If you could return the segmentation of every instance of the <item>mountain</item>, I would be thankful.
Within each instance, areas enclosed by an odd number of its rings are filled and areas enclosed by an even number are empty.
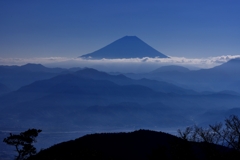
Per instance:
[[[64,71],[67,69],[57,68],[48,68],[40,64],[36,64],[28,63],[28,64],[20,66],[19,69],[20,70],[24,71],[39,72],[46,72],[55,73],[59,73]]]
[[[57,73],[62,72],[68,69],[56,68],[48,68],[40,64],[27,63],[27,64],[20,66],[0,66],[0,73],[18,72],[27,72],[25,71],[32,72],[48,72]]]
[[[46,146],[62,141],[66,134],[75,131],[81,131],[89,133],[104,131],[123,131],[143,128],[152,129],[175,129],[195,124],[201,124],[212,117],[204,118],[200,116],[210,110],[217,110],[221,108],[226,110],[239,107],[240,99],[238,95],[227,92],[202,94],[183,94],[171,92],[166,93],[157,91],[154,86],[160,90],[165,87],[160,82],[146,79],[138,80],[133,80],[123,75],[110,75],[106,73],[91,69],[83,69],[76,72],[58,75],[48,79],[36,81],[17,90],[0,96],[0,125],[1,131],[5,131],[0,137],[5,138],[7,131],[12,131],[25,130],[31,128],[40,128],[46,132],[42,145]],[[5,144],[0,144],[0,155],[2,148],[5,148]],[[61,139],[57,133],[63,133]],[[169,85],[169,90],[174,87]],[[218,116],[213,120],[218,120]]]
[[[161,146],[168,146],[168,142],[180,140],[181,139],[169,134],[161,132],[150,131],[146,130],[140,130],[135,132],[125,133],[107,133],[87,135],[77,139],[70,141],[57,144],[47,149],[43,150],[36,155],[28,159],[30,160],[47,159],[45,160],[56,159],[61,159],[59,160],[66,159],[115,159],[119,160],[126,159],[138,159],[140,160],[145,159],[149,159],[151,152]]]
[[[193,89],[193,90],[202,92],[203,91],[208,91],[219,92],[225,90],[231,90],[240,93],[240,85],[239,87],[240,81],[240,59],[233,59],[221,65],[211,68],[207,69],[193,70],[188,71],[182,68],[169,66],[164,68],[160,68],[151,72],[142,74],[124,74],[127,76],[131,78],[144,78],[161,81],[165,81],[174,84],[183,88]],[[171,68],[176,68],[174,69]]]
[[[142,105],[152,102],[159,101],[160,97],[164,98],[166,96],[162,93],[159,93],[147,87],[138,85],[128,85],[120,86],[110,81],[89,79],[70,74],[64,74],[66,75],[61,75],[45,80],[37,81],[29,85],[22,87],[18,90],[10,93],[1,97],[0,96],[1,123],[1,127],[5,128],[9,126],[16,126],[21,127],[41,126],[44,128],[54,128],[60,125],[62,125],[61,129],[92,126],[100,122],[90,120],[95,117],[90,115],[88,107],[95,106],[95,108],[105,109],[106,111],[96,115],[104,117],[105,115],[100,114],[110,111],[109,118],[111,119],[106,125],[110,122],[114,122],[114,126],[118,126],[117,123],[121,124],[120,126],[125,125],[118,121],[114,121],[114,115],[118,114],[122,116],[128,114],[128,110],[124,111],[124,107],[128,103],[121,103],[123,102],[136,103],[141,104],[137,109],[143,113],[149,108],[141,109]],[[107,105],[111,105],[114,109],[118,105],[121,110],[109,110]],[[58,125],[55,124],[59,116],[64,118],[59,119]],[[130,111],[135,108],[129,107]],[[150,116],[152,111],[148,111]],[[15,116],[14,120],[10,117]],[[117,112],[123,112],[122,115]],[[84,121],[80,120],[85,117]],[[140,120],[143,118],[138,116]],[[88,121],[90,125],[86,125]],[[9,125],[14,122],[14,125]],[[74,119],[79,117],[81,119]],[[133,114],[137,115],[137,112]],[[17,121],[18,125],[15,125]],[[100,124],[104,126],[104,123]]]
[[[240,73],[240,58],[234,58],[236,59],[232,59],[227,62],[213,68],[212,70],[216,71],[229,73],[234,74]]]
[[[191,71],[187,68],[180,66],[175,65],[171,65],[169,66],[163,66],[151,72],[154,72],[152,73],[165,72],[187,72]]]
[[[28,84],[19,88],[19,89],[0,96],[0,128],[4,131],[25,129],[37,127],[49,132],[84,131],[93,132],[107,130],[116,130],[145,128],[154,129],[173,127],[174,128],[179,128],[183,126],[195,124],[202,124],[211,120],[217,120],[224,114],[215,111],[222,109],[230,113],[240,114],[239,110],[234,110],[234,108],[239,108],[240,99],[238,93],[227,90],[220,92],[209,92],[199,93],[176,86],[169,82],[176,81],[185,85],[202,87],[209,85],[216,87],[222,84],[229,84],[229,82],[237,82],[239,75],[216,68],[185,72],[177,71],[172,72],[172,69],[162,72],[153,73],[153,72],[141,76],[147,76],[153,79],[142,78],[137,80],[121,75],[111,75],[107,73],[88,68],[77,70],[79,69],[68,70],[58,73],[47,72],[41,65],[35,65],[30,64],[22,68],[17,66],[7,67],[0,67],[1,79],[10,80],[15,83],[21,80],[27,80]],[[214,117],[209,116],[201,116],[209,113],[210,110],[217,114]],[[40,72],[29,71],[29,67],[34,68]],[[52,142],[50,135],[46,141]],[[153,80],[156,76],[159,80]],[[231,61],[221,67],[228,65]],[[168,82],[162,82],[163,79]],[[34,78],[29,80],[30,77]]]
[[[216,159],[220,159],[219,157],[224,158],[235,159],[239,158],[239,154],[230,149],[226,147],[208,143],[202,143],[190,142],[169,134],[163,132],[159,132],[147,130],[137,130],[137,131],[126,133],[100,133],[88,135],[69,141],[60,143],[53,146],[47,149],[42,150],[37,154],[27,159],[30,160],[50,160],[55,159],[59,160],[72,159],[93,159],[108,160],[112,159],[117,160],[138,159],[136,160],[157,159],[171,160],[184,159],[195,160]]]
[[[167,56],[161,53],[150,46],[137,37],[135,36],[126,36],[122,38],[121,38],[102,48],[98,50],[91,53],[80,56],[82,58],[97,59],[101,59],[105,58],[108,59],[135,58],[151,57],[153,58],[157,57],[162,58],[168,58]]]
[[[220,107],[229,108],[237,107],[240,102],[239,96],[235,95],[222,93],[202,94],[182,94],[158,92],[152,88],[159,86],[159,91],[161,88],[161,83],[145,79],[141,80],[132,80],[122,75],[115,76],[102,72],[91,69],[84,69],[77,72],[68,74],[62,74],[49,79],[37,81],[0,97],[0,120],[1,128],[16,127],[23,128],[25,127],[30,128],[36,126],[48,130],[69,130],[95,128],[112,128],[117,127],[121,128],[148,127],[161,127],[186,125],[192,123],[192,117],[200,112],[204,112],[207,108],[215,109]],[[170,85],[169,89],[174,87]]]
[[[161,81],[151,80],[145,78],[137,80],[131,79],[121,74],[115,75],[111,75],[104,72],[101,72],[94,69],[89,68],[85,68],[74,73],[76,75],[82,77],[89,78],[97,80],[106,80],[111,81],[119,85],[138,85],[145,86],[159,92],[169,93],[186,94],[198,94],[192,90],[186,89],[184,89],[173,84]]]
[[[81,68],[72,68],[68,69],[56,68],[49,68],[44,66],[40,64],[30,64],[30,63],[25,65],[19,66],[0,66],[0,83],[2,83],[9,87],[12,90],[16,90],[25,85],[27,85],[36,81],[51,78],[60,74],[75,72]]]

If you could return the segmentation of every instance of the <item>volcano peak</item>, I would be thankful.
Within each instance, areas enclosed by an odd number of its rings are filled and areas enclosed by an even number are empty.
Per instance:
[[[109,59],[113,59],[132,58],[139,58],[148,57],[153,58],[157,57],[162,58],[168,58],[167,56],[161,53],[147,44],[136,36],[125,36],[121,38],[98,50],[91,53],[80,56],[81,58],[96,59],[102,59],[104,58]]]

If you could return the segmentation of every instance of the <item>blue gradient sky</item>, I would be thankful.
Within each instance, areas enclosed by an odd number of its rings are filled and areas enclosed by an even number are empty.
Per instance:
[[[227,55],[235,55],[240,54],[240,0],[157,0],[155,1],[139,0],[70,0],[0,0],[0,57],[4,58],[13,57],[25,58],[34,57],[75,57],[92,52],[126,35],[135,35],[162,53],[171,56],[194,58]]]

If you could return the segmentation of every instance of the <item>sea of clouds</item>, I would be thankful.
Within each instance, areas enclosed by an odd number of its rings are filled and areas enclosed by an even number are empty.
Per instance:
[[[159,67],[169,65],[175,65],[184,66],[190,68],[190,69],[209,68],[225,63],[231,59],[240,58],[240,55],[224,55],[222,56],[202,58],[191,58],[181,57],[159,58],[151,58],[147,57],[143,58],[118,59],[105,59],[95,60],[79,58],[57,57],[46,57],[24,58],[0,58],[0,65],[23,65],[29,63],[42,64],[48,67],[60,67],[64,68],[79,67],[89,67],[94,68],[105,71],[118,72],[139,72],[150,71]]]

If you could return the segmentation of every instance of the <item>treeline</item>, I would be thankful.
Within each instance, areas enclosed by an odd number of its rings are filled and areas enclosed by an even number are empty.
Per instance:
[[[184,131],[178,130],[178,134],[179,136],[182,140],[181,145],[184,149],[183,148],[183,152],[187,152],[192,154],[186,154],[185,159],[189,159],[187,158],[194,159],[200,159],[198,158],[205,159],[210,159],[217,158],[217,159],[221,158],[227,159],[225,158],[232,159],[239,159],[240,157],[240,119],[236,115],[232,115],[227,118],[226,118],[224,123],[217,123],[209,126],[205,128],[204,127],[196,126],[187,127]],[[199,146],[204,152],[203,154],[198,154],[196,149],[191,144],[195,144]],[[195,157],[191,157],[193,152],[194,154],[192,155],[199,155],[198,157],[194,156]]]
[[[125,159],[155,159],[174,160],[178,159],[191,160],[230,159],[232,160],[240,158],[240,119],[236,116],[233,115],[225,119],[225,123],[218,123],[205,128],[198,126],[187,127],[185,130],[178,130],[178,137],[166,133],[147,130],[140,130],[128,133],[106,133],[87,135],[77,139],[57,144],[47,149],[42,150],[36,154],[35,150],[25,156],[20,158],[31,160],[50,160],[54,159],[58,160],[73,159],[118,159],[116,160]],[[25,132],[22,132],[20,137],[16,135],[10,135],[10,137],[14,136],[18,138],[28,138],[31,134],[29,143],[25,143],[25,146],[30,146],[38,134],[42,131],[32,129]],[[4,139],[5,142],[9,142],[9,137]],[[16,158],[18,159],[19,155]]]

